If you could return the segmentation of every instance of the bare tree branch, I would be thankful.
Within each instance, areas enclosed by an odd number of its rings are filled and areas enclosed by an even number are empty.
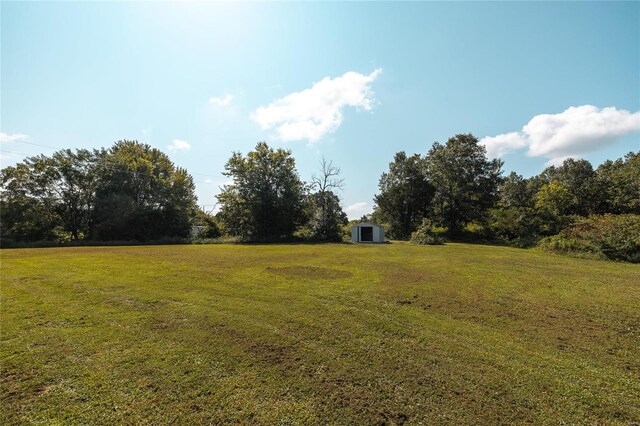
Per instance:
[[[328,191],[337,190],[342,190],[344,185],[344,179],[338,177],[341,172],[340,168],[334,166],[332,161],[328,161],[323,157],[321,162],[320,173],[319,175],[312,175],[311,180],[311,185],[319,191],[323,193]]]

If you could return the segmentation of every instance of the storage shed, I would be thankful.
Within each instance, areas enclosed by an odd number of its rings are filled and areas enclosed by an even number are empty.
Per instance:
[[[384,229],[380,226],[375,224],[364,222],[356,225],[351,228],[352,238],[351,236],[351,241],[360,243],[364,242],[377,243],[384,243]]]

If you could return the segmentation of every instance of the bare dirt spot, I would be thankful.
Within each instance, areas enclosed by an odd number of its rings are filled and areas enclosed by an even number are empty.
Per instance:
[[[351,277],[353,273],[346,271],[334,269],[309,266],[289,266],[287,267],[267,267],[266,269],[274,273],[285,276],[295,278],[324,279],[338,279]]]
[[[257,342],[247,346],[247,352],[270,364],[284,364],[282,363],[293,364],[301,359],[294,356],[295,350],[295,346],[288,344],[280,344],[261,342]]]

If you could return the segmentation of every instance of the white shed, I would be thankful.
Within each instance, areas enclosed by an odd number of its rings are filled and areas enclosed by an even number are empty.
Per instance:
[[[356,225],[351,228],[352,235],[351,240],[353,242],[360,242],[383,243],[384,241],[384,229],[380,226],[375,224],[363,222]]]

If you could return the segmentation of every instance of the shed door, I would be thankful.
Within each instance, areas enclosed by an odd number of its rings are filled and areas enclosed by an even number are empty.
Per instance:
[[[360,241],[365,242],[373,242],[373,227],[361,227],[360,230],[361,232]]]

